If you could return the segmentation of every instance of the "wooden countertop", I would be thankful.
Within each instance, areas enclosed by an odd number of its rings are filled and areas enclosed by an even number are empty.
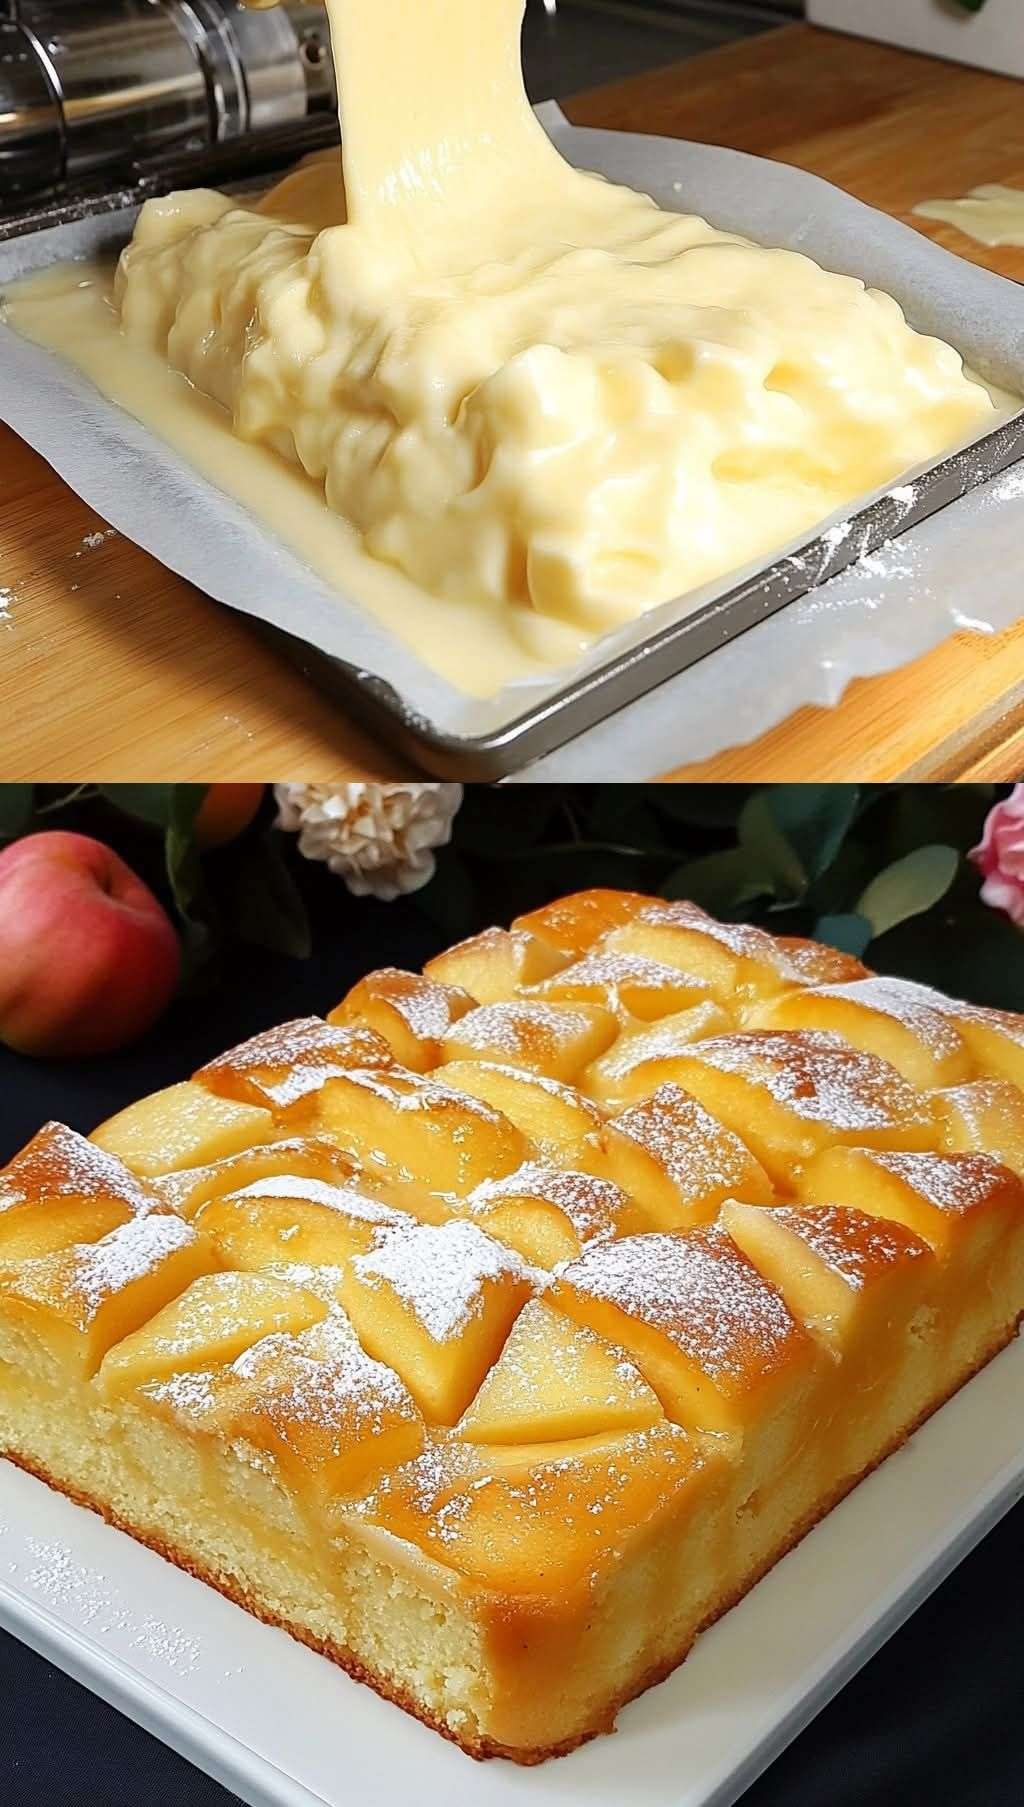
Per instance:
[[[0,778],[45,780],[401,777],[401,763],[347,724],[317,692],[260,644],[247,626],[118,535],[87,545],[105,526],[16,436],[0,426],[0,645],[3,655]],[[1024,249],[987,250],[940,224],[911,220],[912,204],[935,193],[958,194],[985,180],[1024,186],[1024,87],[1021,83],[798,25],[576,98],[566,108],[576,122],[684,136],[733,145],[815,171],[993,269],[1024,281]],[[900,672],[854,683],[837,709],[803,709],[758,741],[670,775],[691,780],[962,778],[1013,779],[1024,773],[1024,620],[1014,631],[987,637],[961,633]]]

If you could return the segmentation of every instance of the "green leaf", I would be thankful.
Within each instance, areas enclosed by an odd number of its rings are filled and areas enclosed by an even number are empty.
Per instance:
[[[660,886],[660,894],[669,899],[689,899],[715,914],[732,915],[757,899],[772,895],[772,879],[753,870],[748,853],[743,848],[734,848],[702,856],[676,868]]]
[[[801,860],[777,821],[771,792],[763,790],[750,799],[741,813],[738,828],[740,846],[738,852],[753,883],[755,873],[760,881],[760,893],[773,896],[787,905],[803,897],[809,879]]]
[[[285,837],[275,830],[267,828],[261,836],[246,840],[240,854],[236,879],[235,925],[240,938],[255,945],[302,960],[311,954],[311,931],[304,901],[285,857]]]
[[[175,903],[182,916],[187,919],[191,916],[194,905],[204,897],[205,891],[198,846],[195,835],[195,824],[207,792],[207,785],[181,785],[161,787],[166,790],[165,859],[168,879]]]
[[[874,932],[870,921],[858,911],[821,916],[816,922],[813,933],[814,939],[857,957],[862,955],[872,940]]]
[[[776,895],[782,902],[798,899],[832,865],[856,819],[860,795],[858,786],[850,785],[789,784],[772,786],[752,796],[741,814],[738,831],[741,844],[749,849],[763,869],[773,873]]]
[[[200,791],[204,796],[208,786],[179,787],[173,784],[108,784],[98,786],[101,795],[117,809],[164,831],[170,827],[175,817],[174,793],[180,788]]]
[[[187,986],[210,957],[214,943],[213,908],[206,889],[195,831],[196,821],[209,786],[184,784],[158,787],[124,787],[159,790],[167,794],[161,804],[167,818],[164,828],[164,855],[167,878],[182,927],[183,953],[183,983]]]
[[[860,794],[858,785],[827,785],[798,784],[774,787],[771,793],[776,820],[795,850],[810,880],[814,881],[829,868],[838,854],[857,816]]]
[[[846,914],[853,909],[855,901],[871,878],[879,870],[880,862],[877,847],[862,839],[854,831],[843,843],[828,869],[809,887],[805,902],[815,916]]]
[[[28,825],[32,817],[34,808],[35,788],[34,784],[1,784],[0,789],[0,840],[10,840],[21,834]]]
[[[870,922],[874,936],[879,936],[899,924],[932,908],[946,895],[956,876],[960,859],[956,849],[941,844],[931,844],[919,848],[887,867],[872,880],[861,895],[856,906],[857,911]]]

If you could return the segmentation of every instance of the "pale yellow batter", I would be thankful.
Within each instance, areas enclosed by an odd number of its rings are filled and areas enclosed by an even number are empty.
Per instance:
[[[98,383],[176,442],[195,441],[175,404],[165,422],[153,370],[171,367],[225,410],[236,439],[269,450],[304,470],[337,516],[359,595],[437,667],[477,692],[574,656],[595,635],[772,551],[835,511],[994,421],[994,403],[949,346],[913,332],[895,301],[792,252],[761,248],[567,166],[546,138],[524,97],[517,42],[524,0],[335,0],[330,9],[342,104],[345,189],[335,154],[310,159],[256,205],[201,190],[147,203],[116,276],[119,331],[96,286],[45,302],[38,292],[13,307],[14,324],[72,354]],[[325,570],[324,535],[303,537],[281,501],[259,510]],[[363,581],[371,566],[399,585]],[[217,479],[239,489],[236,469]]]
[[[954,225],[961,232],[988,246],[1024,246],[1024,188],[1014,188],[998,184],[985,184],[972,189],[962,199],[925,201],[914,208],[915,214]]]

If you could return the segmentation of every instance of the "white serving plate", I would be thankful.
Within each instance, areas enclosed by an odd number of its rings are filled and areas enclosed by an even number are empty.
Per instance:
[[[522,1807],[727,1807],[1024,1493],[1024,1340],[1018,1339],[831,1514],[699,1643],[693,1655],[672,1677],[623,1711],[618,1735],[532,1770],[501,1762],[479,1765],[325,1661],[6,1462],[0,1462],[0,1624],[257,1807],[391,1807],[412,1799],[421,1807]]]

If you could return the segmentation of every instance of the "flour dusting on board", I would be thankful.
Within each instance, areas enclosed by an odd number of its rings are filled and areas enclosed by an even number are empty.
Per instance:
[[[80,548],[75,554],[76,559],[82,557],[85,551],[95,550],[109,540],[116,536],[116,530],[111,528],[104,531],[97,531],[88,533],[83,537]]]

